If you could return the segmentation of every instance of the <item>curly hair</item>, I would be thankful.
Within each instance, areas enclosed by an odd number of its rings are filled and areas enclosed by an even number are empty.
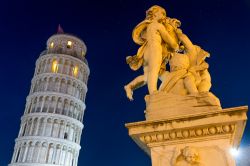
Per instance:
[[[160,10],[164,16],[165,18],[166,16],[166,10],[163,8],[157,5],[155,5],[151,7],[146,11],[146,19],[148,20],[152,20],[155,12]]]
[[[188,146],[183,149],[183,154],[186,158],[190,153],[192,153],[196,156],[194,157],[198,157],[198,155],[199,155],[196,149]]]

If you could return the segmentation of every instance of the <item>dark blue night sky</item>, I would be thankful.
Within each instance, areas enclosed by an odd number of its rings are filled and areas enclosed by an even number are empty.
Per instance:
[[[134,27],[145,18],[145,11],[151,6],[155,4],[162,6],[167,10],[168,16],[181,20],[183,32],[187,34],[194,43],[201,46],[205,50],[210,52],[211,56],[208,60],[213,85],[212,92],[220,98],[223,108],[236,106],[249,105],[250,95],[250,0],[138,0],[80,0],[57,1],[47,0],[40,1],[32,0],[1,0],[0,7],[0,37],[1,59],[0,64],[1,78],[1,109],[0,124],[1,128],[0,147],[0,166],[5,166],[10,162],[14,146],[14,140],[18,135],[20,120],[24,110],[25,101],[28,94],[35,67],[35,62],[39,55],[45,48],[46,40],[56,32],[57,24],[61,24],[65,32],[75,34],[85,42],[88,49],[86,57],[88,60],[91,72],[88,84],[88,90],[86,102],[87,108],[85,112],[83,133],[81,143],[82,148],[79,159],[79,166],[139,166],[151,166],[150,159],[132,140],[127,134],[127,130],[124,126],[124,123],[144,120],[143,112],[145,107],[144,98],[147,92],[146,87],[134,92],[134,102],[127,101],[123,86],[143,71],[132,72],[125,61],[125,56],[135,54],[139,46],[132,42],[131,34]],[[248,123],[241,146],[246,146],[250,144],[250,123]]]

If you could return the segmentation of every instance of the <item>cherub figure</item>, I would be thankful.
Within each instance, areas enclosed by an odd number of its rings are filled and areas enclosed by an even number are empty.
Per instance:
[[[179,149],[176,149],[173,160],[173,164],[171,165],[176,166],[203,166],[199,160],[199,154],[196,149],[192,147],[186,146],[185,148],[180,151]]]
[[[208,69],[209,65],[205,62],[205,58],[209,57],[209,53],[205,51],[198,46],[193,44],[187,36],[179,29],[177,29],[176,32],[178,38],[182,45],[183,53],[174,53],[170,61],[170,72],[166,71],[163,73],[162,80],[163,81],[159,89],[160,91],[164,91],[168,93],[172,93],[181,95],[194,94],[201,92],[208,92],[211,87],[211,78]]]
[[[136,44],[142,45],[135,56],[127,56],[126,60],[132,70],[138,70],[143,65],[144,74],[137,77],[132,81],[124,87],[127,97],[131,100],[133,100],[133,90],[134,90],[146,84],[148,85],[149,94],[152,94],[157,91],[157,85],[158,79],[162,72],[165,71],[166,63],[171,56],[171,54],[179,49],[178,40],[175,31],[180,25],[179,21],[175,19],[172,19],[166,16],[166,11],[162,7],[154,5],[146,13],[146,19],[136,26],[134,30],[132,35],[134,40]]]

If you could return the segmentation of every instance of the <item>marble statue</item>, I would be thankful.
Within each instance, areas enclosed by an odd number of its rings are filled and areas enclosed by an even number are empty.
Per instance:
[[[205,58],[209,57],[209,53],[205,51],[198,46],[193,44],[187,36],[182,31],[180,28],[180,20],[170,18],[166,16],[166,12],[162,7],[154,5],[146,13],[146,19],[137,25],[133,31],[132,37],[135,43],[141,45],[136,55],[127,57],[126,60],[132,70],[138,70],[142,65],[143,67],[144,74],[137,77],[124,87],[128,99],[133,100],[133,90],[138,88],[147,84],[148,86],[149,96],[159,91],[180,95],[184,95],[195,94],[203,92],[209,92],[211,85],[211,78],[208,69],[209,65],[205,62]],[[159,88],[157,86],[158,80],[159,78],[162,82]],[[166,64],[169,63],[169,72],[167,69]]]
[[[129,135],[140,148],[149,155],[153,166],[236,166],[235,158],[230,153],[230,149],[239,146],[246,124],[248,106],[222,109],[220,101],[214,94],[210,92],[211,84],[211,77],[209,71],[209,66],[206,60],[210,55],[198,45],[193,44],[189,38],[180,28],[180,21],[167,17],[164,9],[158,6],[152,6],[146,13],[146,18],[134,28],[132,35],[134,42],[140,46],[136,55],[127,57],[126,60],[131,69],[135,71],[143,66],[144,73],[133,80],[124,87],[127,97],[133,101],[133,91],[142,86],[147,85],[149,93],[145,96],[146,108],[144,109],[145,121],[142,121],[126,124]],[[160,79],[160,84],[157,83]]]
[[[132,70],[138,70],[143,65],[144,74],[137,77],[127,85],[124,87],[128,98],[133,101],[133,90],[146,84],[148,85],[149,94],[152,94],[157,91],[157,83],[159,76],[165,68],[167,62],[173,53],[179,49],[178,40],[176,35],[174,31],[180,26],[180,21],[170,18],[166,16],[166,11],[162,7],[158,6],[152,6],[146,13],[146,19],[137,25],[133,31],[133,39],[137,44],[141,45],[136,55],[127,57],[127,62],[130,66]]]

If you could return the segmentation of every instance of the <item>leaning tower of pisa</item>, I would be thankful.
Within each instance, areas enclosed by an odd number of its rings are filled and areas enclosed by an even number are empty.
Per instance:
[[[65,34],[61,32],[50,37],[47,42],[47,47],[45,51],[43,51],[36,62],[36,67],[29,94],[26,100],[26,104],[24,114],[21,119],[20,131],[15,141],[14,153],[11,162],[8,166],[77,166],[80,147],[80,142],[83,125],[83,119],[85,107],[85,98],[87,90],[87,82],[89,74],[89,69],[88,64],[85,58],[86,51],[86,47],[83,41],[76,36]]]

